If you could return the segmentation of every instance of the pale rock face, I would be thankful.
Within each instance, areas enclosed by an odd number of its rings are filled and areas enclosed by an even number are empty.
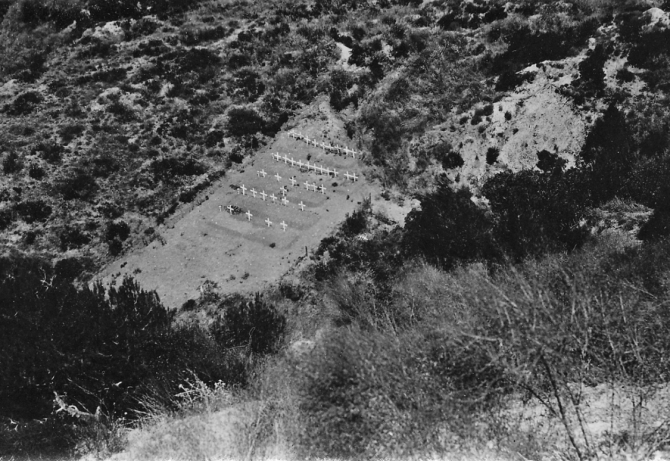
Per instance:
[[[662,30],[667,29],[670,25],[670,15],[666,12],[658,8],[651,8],[642,14],[649,23],[643,29],[648,32],[657,29]]]
[[[125,33],[115,20],[114,22],[109,22],[102,26],[86,30],[81,38],[88,37],[96,38],[105,42],[117,43],[122,42],[125,38]]]

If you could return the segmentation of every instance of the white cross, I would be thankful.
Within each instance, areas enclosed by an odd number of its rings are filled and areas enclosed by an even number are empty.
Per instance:
[[[317,145],[318,147],[318,144],[316,140],[317,139],[313,139],[312,141],[312,145],[316,147]]]
[[[300,170],[301,170],[304,164],[303,163],[300,159],[297,163],[298,166]]]
[[[281,176],[279,176],[278,172],[275,176],[275,177],[279,183],[280,179],[281,181]]]
[[[288,164],[288,158],[286,154],[284,154],[283,159],[286,165],[287,162]]]
[[[338,173],[334,168],[332,172],[335,177],[337,177]]]
[[[267,194],[264,191],[263,190],[260,194],[264,202],[266,199]]]
[[[272,224],[272,222],[268,219],[270,218],[266,218],[265,222],[269,228]]]
[[[325,173],[324,172],[324,170],[322,166],[320,166],[318,167],[321,174]]]
[[[283,221],[282,221],[280,225],[281,225],[285,233],[285,231],[288,225]]]
[[[284,206],[288,205],[289,201],[284,197],[281,201]]]
[[[309,144],[310,141],[308,136],[306,134],[303,139]]]
[[[302,138],[303,136],[299,131],[296,135],[297,138]]]
[[[290,179],[292,186],[296,186],[295,185],[297,182],[293,177]]]
[[[325,151],[326,147],[325,142],[322,141],[321,144],[321,146]]]
[[[276,201],[277,197],[273,194],[272,193],[269,197],[272,199],[273,203]]]
[[[307,189],[308,191],[310,186],[308,181],[307,181],[303,184],[305,184],[306,191]]]
[[[305,206],[303,202],[301,201],[299,205],[298,205],[301,209],[301,211],[304,211]]]
[[[311,184],[311,186],[315,192],[317,189],[316,183],[312,183],[314,184]]]
[[[290,161],[292,166],[296,165],[295,164],[295,160],[292,158],[290,158],[289,161]]]
[[[349,152],[348,148],[345,146],[344,150],[345,156],[348,156]]]
[[[352,177],[348,172],[348,170],[344,175],[346,179],[352,179]]]
[[[292,130],[291,130],[288,135],[290,137],[296,138],[295,137],[296,135],[294,131]]]
[[[280,159],[279,153],[277,153],[272,155],[273,159],[274,159],[278,162]]]
[[[332,150],[333,148],[329,143],[327,146],[326,144],[326,149],[328,150]]]
[[[246,214],[249,221],[251,221],[252,216],[253,216],[251,212],[250,213],[250,209]]]
[[[288,191],[283,185],[280,190],[281,190],[283,196],[287,196],[286,195]]]
[[[352,156],[355,160],[356,156],[357,152],[356,153],[353,149],[351,150]]]
[[[229,205],[227,208],[230,214],[232,214],[234,210],[232,206]]]
[[[259,173],[259,175],[263,176],[261,177],[266,177],[267,173],[263,170],[260,170]]]
[[[240,188],[242,191],[242,193],[244,196],[247,189],[243,184]]]
[[[305,164],[305,165],[307,169],[307,171],[309,171],[311,166],[308,160]]]
[[[250,188],[250,191],[255,199],[257,192],[258,191],[254,191],[256,190],[252,188],[251,190]]]
[[[320,189],[322,194],[325,194],[325,190],[326,190],[324,186],[322,184],[319,189]]]
[[[352,176],[352,177],[355,182],[357,179],[358,179],[356,175],[355,174],[354,172]]]

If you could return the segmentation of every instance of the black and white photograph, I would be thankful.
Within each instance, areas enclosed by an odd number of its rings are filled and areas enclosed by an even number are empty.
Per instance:
[[[670,0],[0,0],[0,461],[300,461],[305,460],[498,461],[670,461]]]

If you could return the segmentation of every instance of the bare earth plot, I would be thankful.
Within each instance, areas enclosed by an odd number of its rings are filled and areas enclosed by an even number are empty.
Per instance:
[[[178,307],[189,299],[196,298],[205,281],[215,282],[221,292],[246,292],[260,290],[266,285],[276,281],[301,258],[305,256],[307,249],[314,249],[346,215],[354,210],[359,202],[378,189],[362,179],[358,159],[329,152],[288,136],[288,130],[278,134],[274,142],[260,152],[239,171],[231,172],[208,192],[209,198],[173,224],[159,229],[165,243],[156,241],[110,264],[101,274],[103,284],[113,283],[130,274],[146,289],[156,290],[165,306]],[[353,147],[346,136],[341,122],[331,114],[327,103],[321,103],[310,108],[289,127],[321,142]],[[337,170],[337,177],[325,175],[273,159],[272,154],[277,152],[288,157]],[[305,182],[325,187],[325,193],[306,188]],[[288,204],[281,205],[281,187],[286,187]],[[359,179],[355,181],[345,179],[344,172],[355,173]],[[230,215],[227,206],[239,207],[240,213]],[[246,187],[244,196],[236,187]],[[287,224],[285,232],[280,225],[283,221]],[[300,201],[305,205],[304,212],[299,207]],[[262,170],[268,174],[264,177],[258,174]],[[267,194],[265,201],[261,197],[260,192]],[[256,190],[256,198],[252,196],[251,189]],[[277,198],[275,203],[270,197],[271,193]],[[266,218],[272,223],[268,228]],[[291,177],[297,182],[292,186]],[[250,222],[246,212],[252,215]]]

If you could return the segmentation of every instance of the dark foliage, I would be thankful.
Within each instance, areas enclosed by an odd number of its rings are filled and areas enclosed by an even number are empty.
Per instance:
[[[84,125],[78,124],[74,124],[70,125],[67,125],[61,128],[58,133],[65,144],[71,142],[75,138],[80,136],[84,133],[85,129]]]
[[[499,149],[495,147],[489,147],[486,154],[486,161],[488,165],[492,165],[496,163],[498,158],[500,154]]]
[[[543,150],[537,153],[538,160],[537,167],[545,173],[561,173],[567,161],[559,157],[558,154],[552,153],[546,150]]]
[[[266,354],[276,352],[282,341],[286,325],[286,318],[271,305],[264,300],[260,294],[256,294],[253,299],[245,299],[239,296],[221,304],[220,309],[224,309],[223,315],[218,322],[213,325],[212,332],[216,341],[224,347],[247,347],[250,352],[256,354]]]
[[[532,72],[516,72],[513,70],[505,70],[499,77],[496,83],[495,91],[510,91],[515,89],[519,86],[526,82],[532,82],[534,79],[536,74]]]
[[[15,210],[18,215],[27,223],[40,222],[46,221],[52,213],[52,208],[42,200],[39,199],[35,200],[22,202],[16,205]]]
[[[586,176],[574,170],[561,174],[547,175],[531,170],[515,173],[503,172],[487,180],[481,192],[488,199],[495,218],[495,226],[494,233],[496,242],[505,253],[517,261],[529,256],[541,255],[549,252],[571,250],[580,246],[588,236],[587,230],[579,226],[579,221],[589,201],[588,187],[585,187]]]
[[[623,115],[614,104],[610,104],[602,118],[597,121],[588,136],[580,154],[579,160],[590,173],[590,181],[594,200],[599,203],[609,200],[622,191],[624,183],[633,167],[634,159],[632,152],[633,143],[630,131]]]
[[[151,164],[151,169],[156,180],[160,180],[169,182],[173,180],[173,178],[180,176],[192,176],[204,174],[207,167],[192,157],[184,156],[181,157],[162,157],[154,160]]]
[[[579,64],[580,78],[572,82],[574,86],[578,87],[589,96],[595,96],[600,94],[605,88],[605,84],[604,80],[605,76],[604,66],[608,58],[608,54],[602,44],[598,44],[594,49],[589,51],[586,58]]]
[[[67,251],[73,249],[77,249],[91,242],[91,237],[89,235],[78,227],[71,226],[67,226],[61,230],[59,234],[60,243],[59,243],[61,251]]]
[[[2,162],[3,173],[7,175],[15,173],[19,171],[23,168],[23,164],[19,156],[15,151],[10,151],[5,157]]]
[[[220,130],[209,131],[206,135],[205,140],[205,146],[210,148],[223,143],[224,138],[225,134]]]
[[[442,165],[444,169],[453,169],[462,167],[464,165],[464,161],[462,157],[458,152],[451,151],[442,158]]]
[[[133,418],[136,410],[141,410],[140,398],[147,394],[170,408],[172,396],[179,391],[178,385],[194,373],[208,384],[220,379],[230,384],[244,383],[246,372],[241,361],[215,344],[206,334],[196,328],[172,329],[173,312],[164,308],[155,293],[142,290],[132,279],[127,278],[117,287],[111,287],[107,293],[100,285],[78,289],[70,282],[78,269],[63,271],[65,264],[55,270],[46,262],[32,258],[5,258],[0,259],[0,354],[3,372],[0,376],[0,415],[20,421],[41,417],[43,423],[61,425],[61,437],[73,422],[52,416],[54,392],[82,410],[94,413],[99,405],[104,414],[117,418]],[[12,446],[6,432],[0,438],[0,456],[54,449],[40,445],[42,431],[38,430],[31,439],[35,443],[30,447]],[[73,440],[65,437],[60,448],[69,448]]]
[[[419,197],[422,208],[413,210],[406,216],[405,233],[403,237],[403,249],[406,256],[413,257],[422,257],[431,263],[444,268],[451,268],[460,263],[479,260],[495,260],[499,258],[499,252],[493,243],[493,223],[490,216],[471,201],[472,194],[465,188],[454,192],[447,184],[441,184],[436,191]]]
[[[41,94],[35,91],[28,91],[17,96],[11,104],[6,104],[3,108],[3,112],[11,116],[17,116],[26,115],[32,113],[43,100]]]
[[[31,154],[39,153],[40,157],[46,161],[50,163],[55,163],[59,162],[64,151],[64,147],[61,145],[54,142],[42,142],[33,147],[31,151]]]
[[[68,175],[57,182],[56,187],[66,201],[75,199],[84,200],[91,200],[98,190],[98,186],[93,176],[88,172],[81,168],[76,168]]]
[[[228,114],[229,118],[227,127],[228,135],[240,137],[254,134],[264,130],[265,126],[265,122],[261,116],[253,109],[241,108],[232,108]]]
[[[495,40],[502,36],[508,47],[506,51],[495,56],[491,64],[491,72],[498,75],[507,72],[515,72],[532,64],[548,60],[559,60],[577,53],[586,40],[593,34],[599,25],[596,20],[586,20],[573,27],[549,30],[540,32],[534,32],[525,24],[510,30],[493,29],[492,35],[488,38]],[[509,73],[505,79],[506,83],[504,87],[510,86],[515,83],[514,78]]]
[[[109,223],[106,229],[105,234],[105,240],[110,241],[117,238],[121,241],[125,241],[129,237],[130,233],[130,228],[128,224],[124,221],[114,221]]]

